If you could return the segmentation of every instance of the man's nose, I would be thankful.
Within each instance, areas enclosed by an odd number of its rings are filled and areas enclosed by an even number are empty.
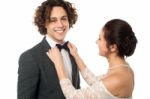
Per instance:
[[[62,27],[63,25],[63,23],[60,19],[58,22],[57,20],[57,25],[58,27]]]

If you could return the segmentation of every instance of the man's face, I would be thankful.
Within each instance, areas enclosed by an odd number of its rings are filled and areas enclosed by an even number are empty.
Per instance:
[[[64,41],[64,39],[68,30],[69,30],[69,23],[67,14],[65,10],[64,9],[64,8],[57,6],[55,7],[53,7],[51,12],[50,21],[50,22],[46,24],[47,32],[48,36],[54,40],[55,41],[59,43],[63,43]]]

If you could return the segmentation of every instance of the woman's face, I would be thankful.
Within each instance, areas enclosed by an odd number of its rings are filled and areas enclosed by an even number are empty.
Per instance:
[[[104,32],[103,29],[100,33],[99,37],[96,42],[98,46],[99,50],[99,55],[106,57],[109,50],[108,49],[106,45],[107,42],[106,41],[104,37]]]

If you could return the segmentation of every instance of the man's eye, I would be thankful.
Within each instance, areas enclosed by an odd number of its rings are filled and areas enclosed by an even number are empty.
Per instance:
[[[69,20],[66,18],[62,18],[62,20]]]
[[[50,22],[55,22],[57,20],[50,20]]]

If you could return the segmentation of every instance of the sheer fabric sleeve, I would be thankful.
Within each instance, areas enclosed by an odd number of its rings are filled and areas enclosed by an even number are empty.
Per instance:
[[[104,87],[100,84],[102,84],[100,81],[96,82],[92,85],[89,87],[81,89],[75,89],[72,85],[69,79],[62,79],[64,80],[60,80],[60,84],[63,92],[66,98],[67,99],[113,99],[115,98],[111,98],[110,95],[109,95],[104,91]]]
[[[86,67],[85,69],[81,71],[81,74],[84,79],[87,83],[88,85],[92,85],[94,82],[98,81],[103,77],[101,76],[96,76]]]

